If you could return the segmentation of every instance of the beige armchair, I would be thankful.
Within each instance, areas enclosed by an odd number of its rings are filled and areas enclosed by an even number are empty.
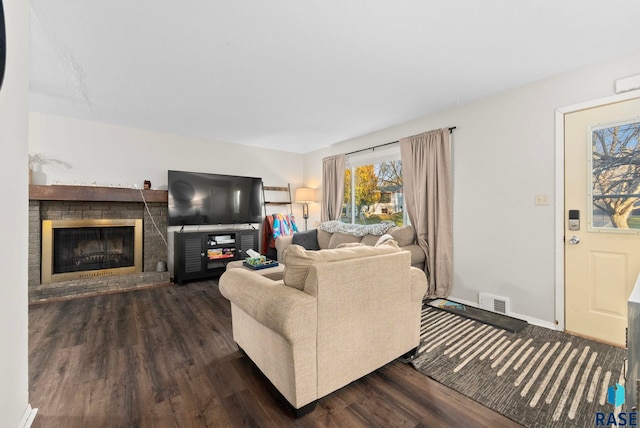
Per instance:
[[[285,257],[284,280],[274,281],[243,269],[231,269],[220,277],[220,291],[231,302],[233,335],[238,345],[266,376],[293,408],[297,417],[313,409],[318,399],[373,371],[416,348],[419,343],[421,304],[428,285],[424,272],[411,266],[411,254],[400,250],[394,241],[377,247],[363,246],[316,251],[307,251],[297,245],[290,246]]]

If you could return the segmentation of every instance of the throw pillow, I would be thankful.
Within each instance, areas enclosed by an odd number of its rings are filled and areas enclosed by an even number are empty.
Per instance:
[[[300,245],[301,246],[308,250],[319,250],[320,248],[318,243],[317,234],[317,229],[313,229],[308,231],[295,233],[292,238],[292,244]]]
[[[361,242],[367,245],[374,246],[375,246],[380,237],[380,235],[372,235],[368,234],[368,235],[363,236]]]
[[[338,232],[334,232],[331,237],[328,248],[331,249],[335,249],[339,245],[345,243],[351,243],[355,242],[359,243],[361,241],[362,237],[346,234]]]
[[[288,247],[284,261],[284,284],[303,291],[309,271],[309,266],[313,264],[318,263],[352,259],[399,252],[399,248],[394,240],[389,240],[384,244],[377,247],[366,246],[366,245],[336,249],[328,249],[316,251],[308,251],[298,245],[293,244]]]
[[[329,244],[332,236],[332,233],[327,232],[320,229],[317,229],[317,237],[320,249],[324,249],[329,248]]]
[[[414,228],[410,225],[400,227],[395,227],[391,228],[388,232],[398,243],[399,246],[402,247],[410,245],[415,243],[415,233]]]
[[[394,240],[393,236],[392,236],[389,234],[383,234],[385,235],[381,235],[377,241],[374,246],[377,247],[384,244],[388,241],[390,240]]]

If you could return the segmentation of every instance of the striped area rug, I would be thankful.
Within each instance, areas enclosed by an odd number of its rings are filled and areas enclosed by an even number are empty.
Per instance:
[[[513,333],[426,306],[422,314],[421,341],[417,355],[411,362],[418,371],[527,427],[595,427],[596,412],[620,412],[606,402],[607,389],[616,383],[624,385],[625,350],[541,327],[530,325],[517,333]]]

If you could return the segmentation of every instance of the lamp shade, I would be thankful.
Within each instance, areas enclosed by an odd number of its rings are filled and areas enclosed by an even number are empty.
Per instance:
[[[296,189],[295,194],[295,202],[300,203],[309,203],[314,202],[315,198],[315,190],[310,188],[301,187]]]

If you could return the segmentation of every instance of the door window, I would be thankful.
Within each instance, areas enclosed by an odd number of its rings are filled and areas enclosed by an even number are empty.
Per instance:
[[[590,163],[591,177],[589,188],[589,197],[591,204],[589,224],[590,230],[606,232],[611,231],[633,233],[640,233],[640,148],[639,144],[640,128],[640,117],[633,120],[591,127],[589,131],[591,151]]]

